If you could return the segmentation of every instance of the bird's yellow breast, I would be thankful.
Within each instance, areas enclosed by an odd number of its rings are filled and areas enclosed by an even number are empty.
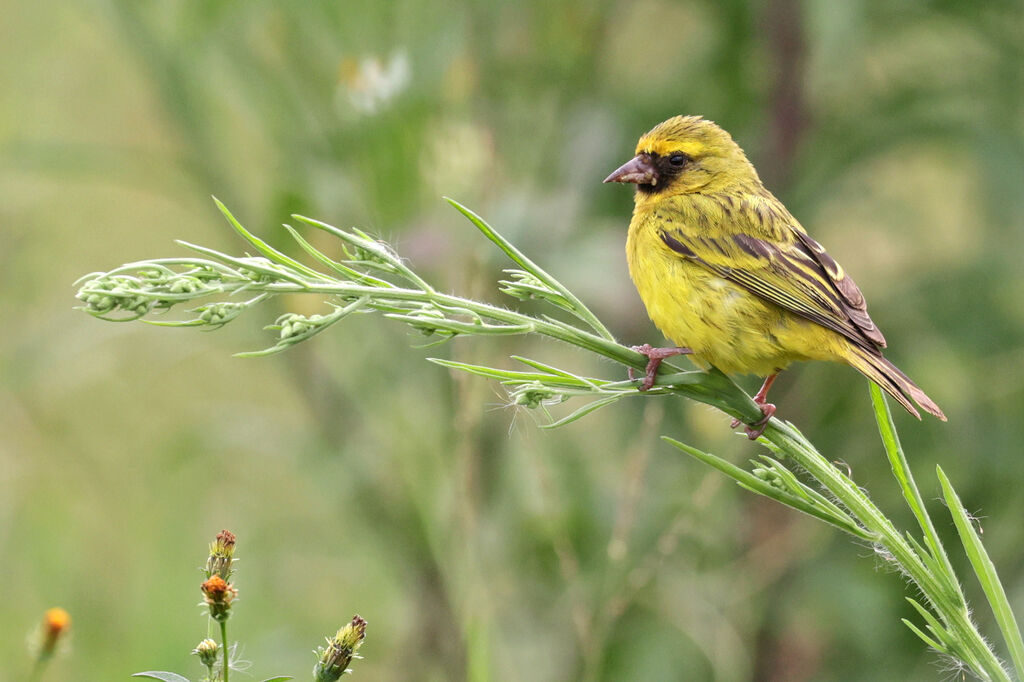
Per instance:
[[[700,366],[712,365],[727,373],[747,373],[765,376],[785,368],[794,361],[814,359],[833,360],[841,343],[836,334],[789,312],[716,275],[698,263],[686,259],[666,246],[659,234],[659,219],[651,212],[639,210],[634,214],[627,239],[627,256],[630,274],[653,322],[672,343],[693,349],[693,359]]]

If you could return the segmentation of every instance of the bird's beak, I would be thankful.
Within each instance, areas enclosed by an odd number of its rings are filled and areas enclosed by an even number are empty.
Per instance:
[[[630,183],[641,185],[656,185],[659,179],[658,169],[653,165],[649,156],[641,153],[611,173],[603,182],[607,183],[611,182]]]

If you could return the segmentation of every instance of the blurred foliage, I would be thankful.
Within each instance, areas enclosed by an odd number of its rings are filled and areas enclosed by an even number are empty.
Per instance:
[[[1022,410],[1024,406],[1024,193],[1024,13],[1019,2],[580,1],[339,3],[330,1],[3,2],[0,72],[8,96],[0,106],[0,301],[0,576],[9,596],[0,623],[0,680],[22,679],[26,637],[44,608],[60,603],[76,619],[71,652],[52,664],[51,679],[118,679],[145,667],[179,668],[205,626],[196,605],[200,575],[180,565],[211,532],[230,526],[258,562],[241,564],[248,618],[234,632],[258,661],[300,676],[314,664],[307,644],[357,610],[375,629],[357,676],[391,680],[531,679],[932,680],[942,666],[898,620],[912,615],[900,577],[879,575],[863,550],[808,520],[756,500],[656,441],[661,432],[739,460],[757,449],[729,432],[724,417],[691,403],[623,405],[557,432],[540,432],[485,380],[455,376],[426,363],[402,327],[361,317],[280,357],[240,360],[229,354],[266,345],[257,320],[211,335],[102,324],[72,310],[72,281],[82,273],[169,251],[175,237],[234,251],[237,244],[207,196],[217,194],[253,230],[287,247],[279,222],[294,211],[383,235],[436,280],[468,296],[488,295],[505,262],[438,198],[445,193],[472,207],[581,296],[624,342],[658,341],[627,278],[622,247],[631,203],[627,192],[599,181],[630,155],[638,134],[675,113],[702,113],[731,131],[790,210],[857,278],[899,364],[945,409],[950,424],[897,417],[912,466],[942,464],[981,526],[1012,603],[1024,611]],[[788,373],[777,384],[776,403],[826,454],[849,463],[883,509],[902,508],[873,427],[863,379],[841,366],[810,365]],[[460,361],[495,364],[511,351],[571,368],[580,362],[558,345],[456,342],[444,351]]]

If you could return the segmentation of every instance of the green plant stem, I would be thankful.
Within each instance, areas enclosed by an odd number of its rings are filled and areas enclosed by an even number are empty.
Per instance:
[[[941,467],[937,467],[937,474],[947,504],[970,561],[980,582],[1008,646],[1019,679],[1024,679],[1024,645],[1019,627],[1014,617],[1004,589],[998,578],[995,567],[984,548],[968,514]]]
[[[43,658],[37,658],[34,662],[28,678],[28,682],[37,682],[42,679],[42,675],[46,662]]]
[[[223,682],[228,682],[230,665],[230,652],[228,646],[226,619],[218,622],[220,626],[223,668]]]
[[[778,424],[773,419],[772,428],[766,430],[765,437],[781,449],[848,508],[868,531],[877,535],[877,544],[892,555],[895,563],[919,587],[939,613],[946,626],[957,635],[964,648],[957,652],[974,671],[985,675],[985,679],[1010,681],[1009,677],[971,620],[969,611],[963,602],[952,608],[945,600],[950,597],[946,581],[941,580],[926,566],[910,544],[891,522],[850,479],[819,453],[797,432],[788,424]]]
[[[942,563],[941,575],[954,575],[954,571],[931,519],[928,514],[899,440],[892,417],[881,389],[875,383],[869,383],[870,394],[880,434],[894,475],[900,485],[904,498],[915,516],[924,535],[924,539],[931,556]],[[945,586],[950,597],[960,606],[965,605],[965,600],[959,584],[954,579]]]

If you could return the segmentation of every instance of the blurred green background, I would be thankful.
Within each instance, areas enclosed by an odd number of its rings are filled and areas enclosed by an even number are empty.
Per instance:
[[[903,599],[906,585],[861,547],[814,521],[755,498],[656,440],[664,433],[740,462],[758,453],[718,412],[680,400],[633,400],[555,432],[545,432],[484,379],[451,375],[423,358],[437,356],[510,367],[509,352],[615,378],[624,371],[532,339],[462,340],[426,352],[403,326],[361,315],[280,356],[242,360],[230,354],[272,344],[263,327],[284,310],[322,311],[318,300],[278,300],[215,334],[103,323],[72,309],[77,277],[136,259],[183,254],[178,238],[233,252],[243,249],[208,197],[218,195],[250,229],[283,246],[282,222],[295,211],[385,237],[442,288],[492,300],[504,259],[439,198],[450,194],[477,211],[581,295],[625,343],[660,342],[628,279],[622,250],[632,201],[627,188],[600,184],[648,128],[676,113],[701,113],[732,131],[778,196],[856,277],[891,345],[889,355],[945,408],[949,424],[896,415],[902,438],[944,534],[953,540],[932,470],[941,463],[980,522],[1013,604],[1024,614],[1024,418],[1024,21],[1021,3],[605,0],[599,2],[408,0],[376,3],[240,1],[4,0],[0,32],[0,320],[0,681],[25,679],[27,635],[47,607],[61,604],[74,616],[73,642],[48,679],[117,680],[144,669],[200,670],[188,651],[206,634],[198,587],[207,544],[222,527],[238,533],[240,603],[231,626],[255,677],[309,674],[313,646],[357,612],[370,621],[359,680],[934,680],[948,673],[898,619],[917,618]],[[845,461],[886,511],[909,525],[874,429],[864,379],[846,367],[811,364],[785,374],[772,394],[781,411],[832,459]],[[980,605],[975,616],[994,634],[991,615]]]

